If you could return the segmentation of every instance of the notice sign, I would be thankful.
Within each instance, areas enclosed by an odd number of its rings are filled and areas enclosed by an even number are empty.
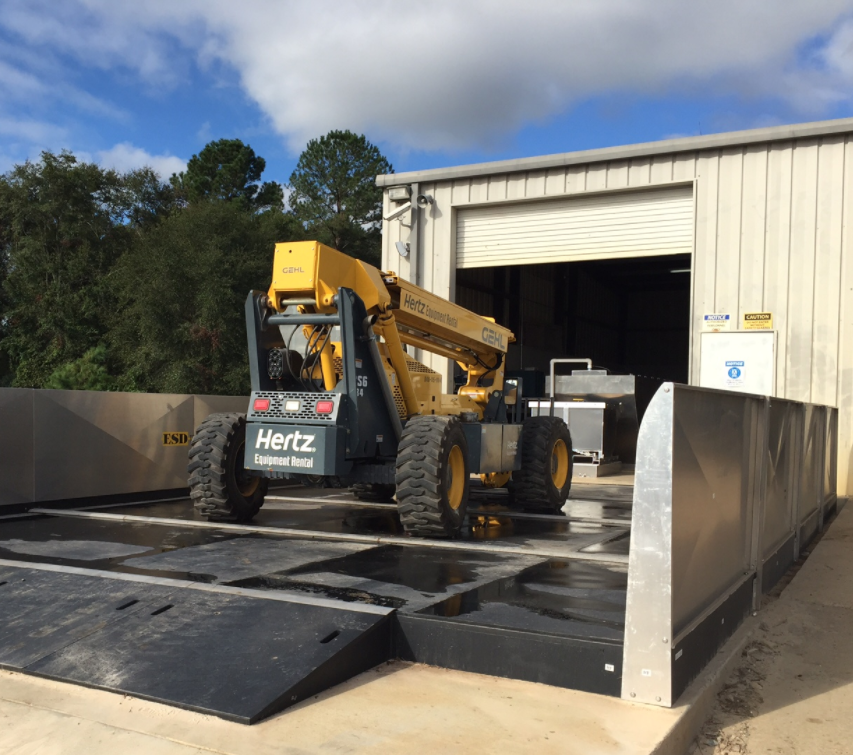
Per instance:
[[[703,318],[703,330],[713,332],[727,331],[731,329],[731,318],[730,314],[705,314]]]
[[[726,370],[726,377],[725,382],[727,386],[735,390],[740,389],[744,383],[744,372],[745,362],[742,360],[730,360],[725,362]]]
[[[773,326],[772,313],[768,312],[760,312],[758,313],[745,313],[743,317],[743,330],[772,330]]]

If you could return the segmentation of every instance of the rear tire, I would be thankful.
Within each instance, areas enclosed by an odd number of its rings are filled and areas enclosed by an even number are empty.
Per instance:
[[[404,530],[413,536],[452,536],[458,534],[464,521],[467,509],[469,484],[468,451],[464,432],[458,418],[432,415],[411,418],[405,427],[400,441],[396,465],[396,489],[397,507]]]
[[[521,469],[513,473],[510,492],[514,503],[526,509],[555,513],[562,509],[569,495],[572,478],[572,444],[570,432],[563,420],[557,417],[541,416],[526,419],[523,424],[521,439]]]
[[[246,420],[245,415],[237,413],[210,414],[197,429],[190,446],[188,467],[190,494],[197,512],[212,521],[248,522],[255,516],[263,504],[268,487],[268,479],[248,475],[244,467]]]

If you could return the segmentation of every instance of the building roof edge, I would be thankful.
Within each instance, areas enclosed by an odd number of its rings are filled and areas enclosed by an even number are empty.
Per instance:
[[[708,135],[677,138],[636,144],[579,151],[535,157],[530,157],[376,176],[376,185],[382,187],[421,182],[428,182],[545,169],[572,165],[634,158],[655,155],[719,149],[741,145],[791,140],[845,133],[853,133],[853,117],[834,120],[778,126]]]

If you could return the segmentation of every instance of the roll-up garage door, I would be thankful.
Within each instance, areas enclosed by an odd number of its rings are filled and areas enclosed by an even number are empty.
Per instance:
[[[539,200],[459,209],[457,217],[457,268],[470,268],[490,266],[691,253],[693,244],[693,208],[692,185],[663,189],[626,192],[555,200]]]

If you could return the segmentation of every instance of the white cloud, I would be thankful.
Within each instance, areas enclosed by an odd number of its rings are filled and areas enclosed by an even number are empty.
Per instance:
[[[166,180],[174,173],[186,170],[186,161],[171,155],[152,155],[144,150],[126,142],[117,144],[110,149],[98,152],[96,161],[106,168],[112,168],[120,172],[124,172],[143,167],[149,167],[159,174],[162,179]]]
[[[334,128],[349,128],[403,148],[448,149],[495,143],[530,122],[544,121],[584,98],[605,93],[721,92],[782,100],[806,117],[820,117],[829,105],[852,100],[853,86],[853,25],[851,0],[693,0],[526,0],[433,0],[428,3],[402,4],[395,0],[313,0],[255,0],[246,4],[225,0],[149,0],[141,12],[139,5],[113,0],[6,0],[1,24],[30,44],[58,50],[90,66],[131,69],[148,86],[179,86],[192,56],[203,66],[221,62],[235,69],[247,94],[255,100],[295,152],[310,138]],[[824,38],[811,56],[802,57],[803,45]]]
[[[63,141],[66,137],[67,133],[64,128],[48,122],[32,119],[24,119],[0,116],[0,136],[29,144],[49,144]]]

